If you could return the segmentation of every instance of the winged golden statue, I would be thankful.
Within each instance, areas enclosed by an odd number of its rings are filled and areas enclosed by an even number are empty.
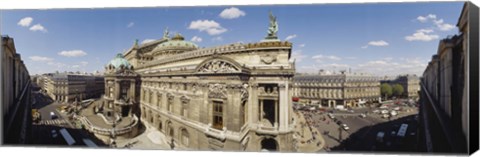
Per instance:
[[[267,30],[268,36],[266,36],[272,38],[272,37],[276,38],[277,37],[278,25],[276,19],[275,15],[274,17],[273,15],[271,11],[270,11],[269,15],[270,21],[268,31]]]

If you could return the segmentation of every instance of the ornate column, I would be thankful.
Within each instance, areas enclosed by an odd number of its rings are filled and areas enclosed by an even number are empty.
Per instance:
[[[115,95],[113,96],[116,96],[112,99],[117,100],[119,98],[120,92],[120,81],[119,80],[115,80],[115,90],[114,88]]]
[[[289,82],[285,81],[285,84],[279,84],[279,98],[280,102],[277,101],[276,104],[278,107],[276,110],[277,113],[279,113],[278,118],[279,116],[279,121],[276,122],[279,123],[279,130],[284,130],[288,128],[288,122],[289,116],[288,112],[289,104],[288,99],[290,98],[287,89],[288,83]]]
[[[136,81],[133,79],[130,80],[130,84],[129,95],[128,93],[129,98],[136,100],[135,99],[135,89]]]
[[[278,100],[274,100],[274,107],[275,115],[274,119],[275,117],[274,126],[276,128],[278,128],[279,121],[278,120],[279,114],[278,109],[279,111],[279,105]]]

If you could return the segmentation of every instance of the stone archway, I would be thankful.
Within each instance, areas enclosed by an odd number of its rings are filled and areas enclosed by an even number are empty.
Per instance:
[[[266,150],[269,151],[278,151],[278,144],[276,140],[272,138],[267,138],[263,139],[260,143],[261,152],[262,151]]]
[[[172,137],[170,138],[174,138],[174,129],[172,125],[172,122],[171,121],[167,121],[165,125],[166,125],[165,129],[166,135]]]

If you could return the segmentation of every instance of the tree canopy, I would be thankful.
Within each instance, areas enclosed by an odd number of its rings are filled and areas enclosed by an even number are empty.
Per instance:
[[[392,88],[389,84],[385,83],[384,83],[380,85],[381,89],[381,92],[382,96],[388,97],[392,96],[393,93]]]
[[[397,96],[401,96],[403,94],[404,90],[403,86],[402,86],[399,84],[395,84],[395,86],[394,84],[392,88],[393,94],[393,95]]]

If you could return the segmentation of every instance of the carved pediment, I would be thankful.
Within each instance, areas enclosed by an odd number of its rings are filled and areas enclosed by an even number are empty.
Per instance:
[[[197,70],[198,73],[234,73],[241,72],[240,68],[229,62],[222,60],[214,59],[200,66]]]

